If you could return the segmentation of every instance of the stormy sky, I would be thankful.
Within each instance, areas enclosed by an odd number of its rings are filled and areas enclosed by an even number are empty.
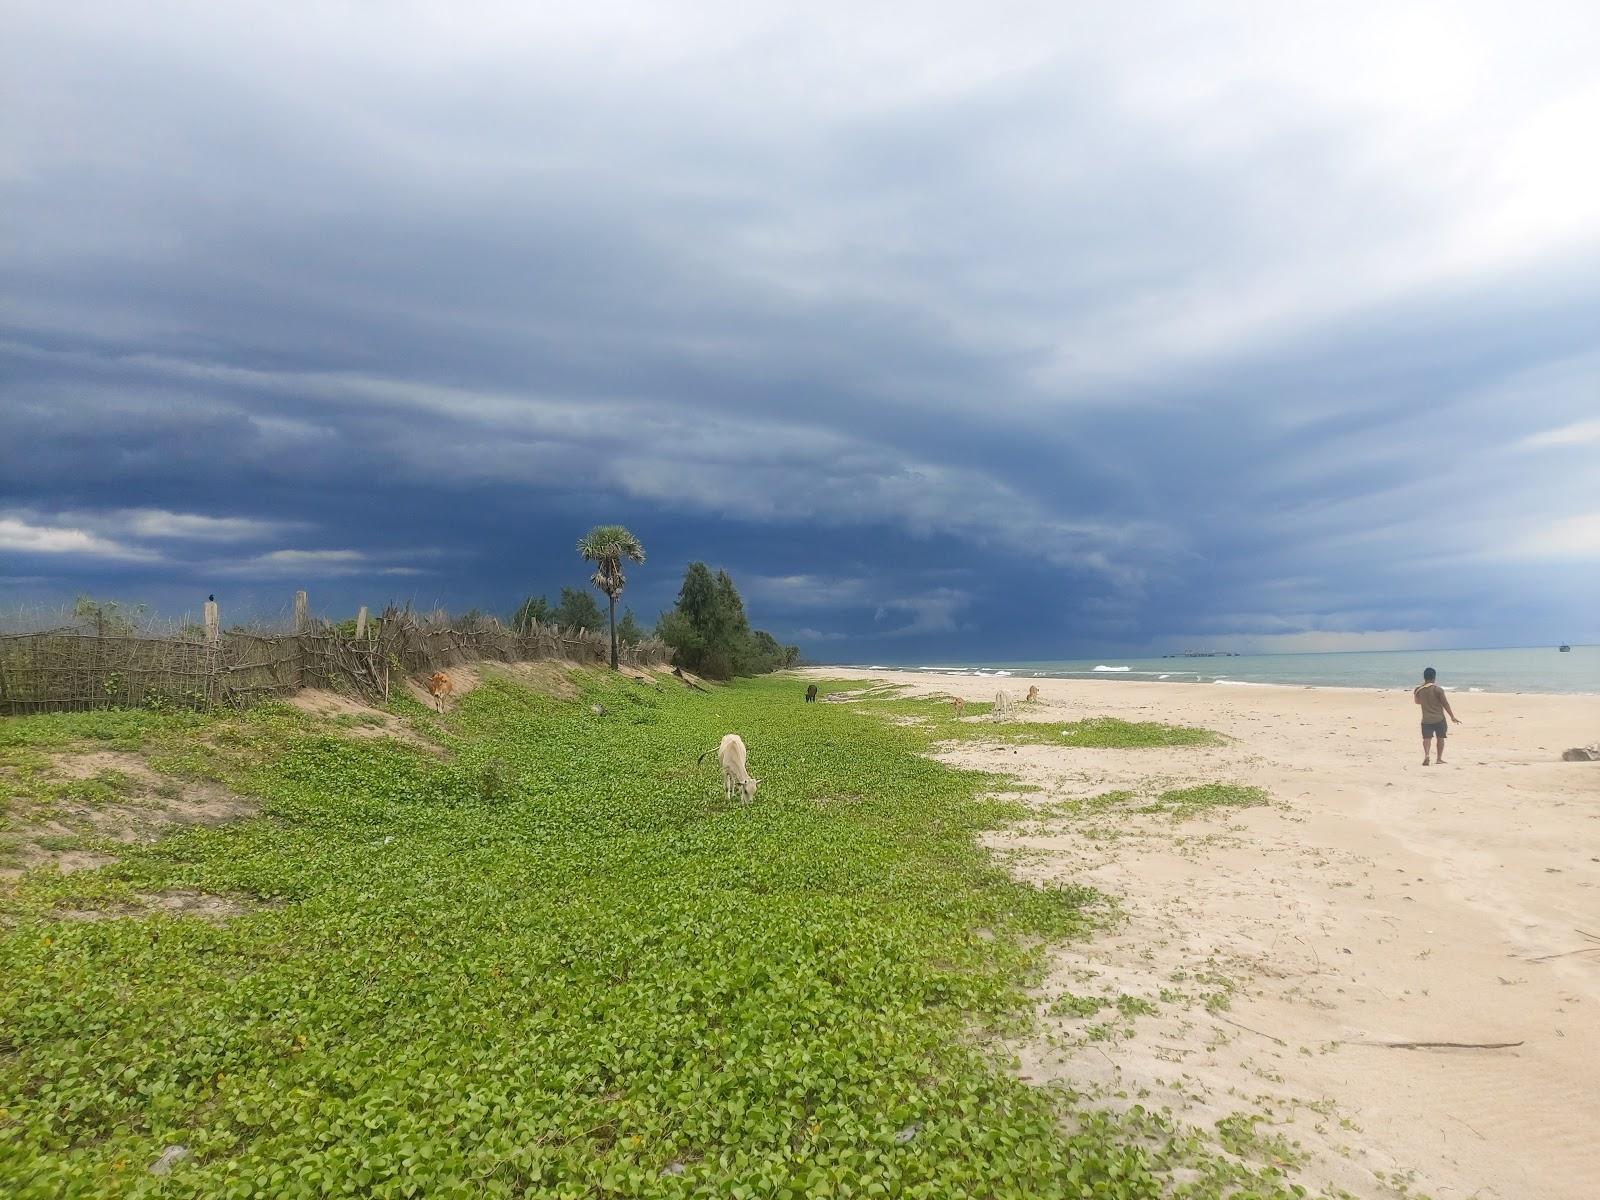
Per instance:
[[[625,522],[649,550],[623,598],[647,622],[669,603],[691,558],[730,570],[756,623],[820,659],[857,662],[1043,658],[1189,648],[1330,649],[1600,641],[1600,10],[1589,0],[1501,3],[798,4],[0,3],[0,607],[15,609],[91,592],[181,613],[215,591],[229,616],[276,614],[298,586],[329,614],[393,600],[496,610],[586,579],[572,546],[591,523]]]

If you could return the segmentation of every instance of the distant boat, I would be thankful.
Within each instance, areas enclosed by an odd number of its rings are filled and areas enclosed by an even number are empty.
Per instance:
[[[1571,646],[1567,644],[1563,644],[1559,646],[1559,652],[1566,653],[1571,652]]]

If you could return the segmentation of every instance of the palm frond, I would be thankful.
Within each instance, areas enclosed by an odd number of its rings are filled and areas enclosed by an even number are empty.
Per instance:
[[[577,550],[581,557],[595,564],[596,570],[591,579],[592,584],[614,601],[627,582],[621,567],[624,559],[641,564],[645,561],[644,549],[636,536],[621,525],[602,525],[592,529],[578,543]]]
[[[621,525],[603,525],[592,528],[578,543],[577,550],[581,557],[598,564],[608,560],[619,564],[624,559],[640,564],[645,562],[645,554],[642,544],[637,537]]]

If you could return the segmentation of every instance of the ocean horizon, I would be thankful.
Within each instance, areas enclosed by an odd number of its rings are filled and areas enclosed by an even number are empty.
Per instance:
[[[1264,685],[1392,689],[1409,688],[1420,682],[1424,667],[1434,666],[1446,691],[1564,694],[1600,694],[1600,645],[1574,645],[1565,653],[1553,645],[1541,647],[1375,651],[1354,651],[1155,657],[1100,656],[1073,660],[982,661],[832,664],[867,670],[902,670],[973,677],[1060,678],[1196,683],[1230,686]]]

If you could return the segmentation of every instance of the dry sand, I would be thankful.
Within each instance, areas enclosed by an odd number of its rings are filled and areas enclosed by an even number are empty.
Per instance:
[[[966,744],[946,753],[951,762],[1011,773],[1042,790],[1023,795],[1042,817],[991,841],[1025,878],[1089,883],[1119,898],[1127,918],[1112,931],[1061,951],[1039,1004],[1051,1037],[1018,1048],[1024,1074],[1037,1081],[1065,1080],[1113,1105],[1169,1106],[1181,1119],[1204,1126],[1239,1112],[1264,1116],[1256,1131],[1299,1144],[1302,1184],[1364,1198],[1424,1194],[1446,1200],[1590,1200],[1600,1194],[1600,951],[1600,912],[1600,764],[1560,762],[1562,749],[1600,740],[1600,698],[1468,693],[1451,697],[1464,724],[1451,729],[1446,765],[1422,768],[1418,712],[1407,692],[1039,679],[1041,702],[1019,708],[1017,719],[1063,721],[1098,715],[1206,726],[1233,739],[1226,747],[1128,751]],[[1125,788],[1141,793],[1206,781],[1260,785],[1274,797],[1272,806],[1214,812],[1182,823],[1134,813],[1052,816],[1046,805]],[[873,677],[974,700],[993,700],[997,680],[875,671]],[[1153,1003],[1155,1013],[1046,1014],[1068,992],[1079,1010],[1124,996]],[[1520,1043],[1500,1049],[1395,1046],[1425,1043]],[[1014,701],[1035,680],[1002,681]]]

